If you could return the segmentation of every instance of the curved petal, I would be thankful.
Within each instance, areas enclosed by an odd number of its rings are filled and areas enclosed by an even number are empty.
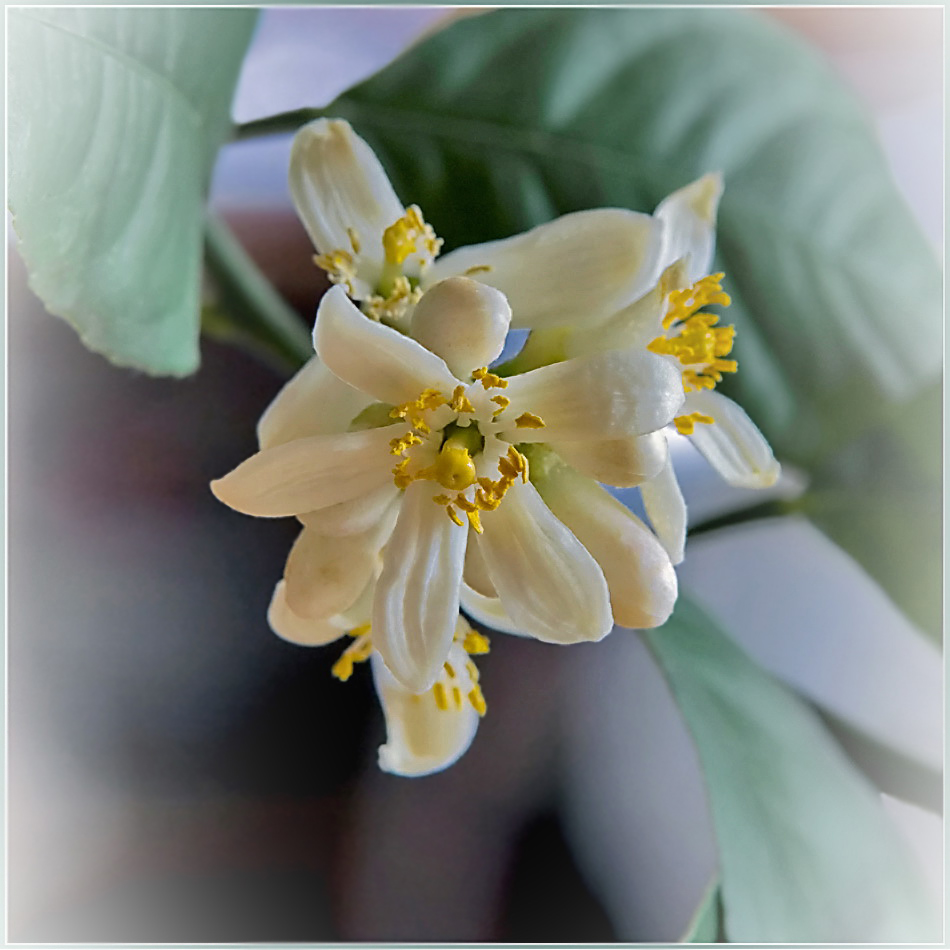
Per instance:
[[[383,259],[382,232],[404,214],[404,210],[375,154],[344,120],[318,119],[300,128],[295,136],[291,151],[289,185],[295,206],[316,248],[322,253],[352,249],[349,230],[356,232],[363,256],[379,261]]]
[[[666,436],[661,430],[643,435],[604,441],[564,442],[551,443],[550,447],[565,461],[579,472],[607,484],[618,487],[633,487],[658,474],[665,464],[669,454]]]
[[[389,441],[405,432],[405,425],[399,424],[378,429],[297,439],[256,453],[227,475],[211,483],[211,490],[220,501],[242,513],[262,517],[278,517],[305,513],[366,495],[391,480],[392,458]]]
[[[683,413],[698,411],[710,416],[715,420],[714,424],[697,424],[689,437],[695,446],[724,480],[732,486],[743,488],[765,488],[774,484],[781,469],[764,437],[742,408],[730,399],[712,391],[687,393]]]
[[[397,405],[417,398],[424,389],[433,388],[450,394],[458,382],[449,370],[444,360],[414,340],[383,324],[369,319],[349,300],[343,287],[337,286],[327,292],[321,300],[314,330],[315,349],[320,358],[333,373],[346,383],[382,402]]]
[[[669,555],[674,565],[683,561],[687,526],[687,508],[672,465],[672,461],[669,457],[662,470],[653,478],[640,484],[640,490],[644,507],[657,536]]]
[[[427,276],[427,284],[454,275],[471,273],[477,280],[497,288],[506,295],[513,311],[512,327],[536,328],[595,322],[610,315],[646,291],[655,280],[661,245],[661,225],[650,216],[622,209],[609,208],[571,213],[509,239],[461,248],[435,261]]]
[[[723,181],[721,173],[710,173],[671,194],[659,204],[654,216],[664,223],[663,236],[662,267],[668,266],[681,257],[688,257],[687,282],[691,284],[710,273],[715,245],[715,230],[717,209],[723,190]]]
[[[489,577],[488,573],[474,536],[474,531],[470,531],[468,542],[466,548],[463,573],[463,583],[475,591],[487,597],[495,598],[497,595]]]
[[[384,566],[377,583],[372,622],[374,644],[390,671],[408,690],[423,692],[432,686],[446,658],[458,618],[459,592],[468,530],[455,524],[446,516],[445,509],[433,502],[433,483],[417,480],[406,489],[395,528],[383,554]]]
[[[518,636],[527,636],[508,615],[499,599],[481,594],[463,581],[460,590],[460,603],[464,611],[476,621],[492,630]]]
[[[319,510],[298,515],[301,522],[321,534],[332,537],[343,537],[364,533],[380,522],[400,493],[391,480],[380,487],[360,497],[323,508]]]
[[[286,584],[282,579],[276,586],[267,614],[268,623],[276,635],[287,641],[302,646],[321,646],[332,642],[344,635],[345,628],[337,625],[329,619],[309,619],[298,616],[290,608],[286,599]]]
[[[366,395],[346,384],[330,371],[315,355],[285,384],[261,416],[257,428],[259,446],[262,450],[302,437],[346,431],[349,424],[371,401]]]
[[[465,277],[451,277],[436,284],[426,291],[412,313],[411,322],[411,336],[428,349],[444,359],[452,373],[466,380],[475,368],[489,365],[500,355],[504,346],[511,318],[511,309],[504,295],[493,287]]]
[[[466,654],[454,643],[449,652],[448,659],[456,675],[451,681],[443,671],[440,681],[450,694],[453,685],[460,690],[463,698],[461,704],[450,703],[447,709],[439,708],[432,690],[419,694],[409,691],[396,680],[376,654],[370,656],[373,676],[386,721],[387,741],[379,750],[379,765],[382,770],[397,775],[418,777],[438,772],[457,761],[470,745],[476,733],[480,716],[466,697],[474,685],[467,671]]]
[[[288,606],[297,616],[311,619],[328,618],[345,610],[353,604],[371,578],[377,558],[378,548],[366,534],[334,538],[324,536],[309,528],[304,528],[292,547],[287,560],[284,573],[285,589],[284,595]]]
[[[597,561],[603,571],[609,589],[614,621],[621,626],[640,629],[656,627],[665,622],[671,614],[677,598],[677,578],[668,554],[652,532],[626,507],[593,481],[566,468],[562,468],[545,480],[542,487],[542,497],[556,517],[564,523]]]
[[[613,626],[607,585],[600,567],[569,529],[553,515],[531,483],[518,482],[511,486],[498,508],[482,515],[484,533],[478,536],[478,544],[492,582],[507,613],[517,627],[527,634],[545,642],[564,643],[601,640]]]
[[[545,423],[544,428],[513,428],[503,435],[514,442],[605,441],[652,432],[668,424],[678,412],[684,398],[681,371],[673,359],[638,349],[627,349],[600,353],[539,368],[510,378],[506,394],[511,403],[502,418],[515,420],[524,410],[540,417]]]

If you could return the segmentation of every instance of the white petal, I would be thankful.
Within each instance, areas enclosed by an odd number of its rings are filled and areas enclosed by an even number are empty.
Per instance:
[[[517,636],[527,636],[508,615],[499,598],[484,595],[470,587],[463,581],[460,590],[460,602],[463,609],[468,614],[476,621],[493,630]]]
[[[664,467],[654,478],[644,482],[639,486],[646,513],[660,541],[668,553],[674,565],[683,562],[687,525],[687,508],[672,465],[672,461],[669,457]]]
[[[327,618],[346,610],[353,604],[372,577],[378,551],[367,534],[334,538],[326,537],[309,528],[304,528],[293,545],[287,560],[284,574],[286,603],[294,613],[304,618]]]
[[[399,491],[390,480],[379,488],[357,498],[339,503],[319,510],[298,515],[301,522],[321,534],[332,537],[342,537],[364,533],[380,522],[389,508],[399,495]]]
[[[372,671],[386,721],[387,741],[379,750],[379,766],[384,771],[401,776],[423,776],[442,770],[455,762],[468,749],[475,735],[480,717],[465,697],[460,708],[451,702],[445,710],[439,708],[431,690],[420,695],[407,690],[392,675],[377,655],[371,657]],[[460,647],[452,645],[448,657],[456,674],[456,680],[464,698],[473,685],[466,669],[466,655]],[[443,674],[447,686],[451,681]]]
[[[655,476],[664,466],[669,455],[667,440],[664,432],[658,431],[643,435],[608,441],[556,442],[550,446],[561,458],[578,471],[599,481],[617,487],[633,487]]]
[[[425,388],[435,388],[449,395],[458,382],[442,359],[414,340],[389,327],[368,318],[349,300],[342,286],[335,286],[321,299],[314,331],[315,351],[329,369],[346,383],[382,402],[396,405],[415,399]]]
[[[543,482],[542,496],[553,512],[572,532],[597,561],[604,573],[609,590],[614,620],[618,625],[634,628],[651,628],[663,624],[672,612],[677,596],[677,578],[668,554],[652,532],[620,502],[589,478],[563,467]]]
[[[622,209],[601,209],[568,214],[512,238],[461,248],[437,260],[427,275],[430,282],[468,272],[471,268],[488,267],[488,271],[472,272],[473,277],[504,292],[512,308],[512,327],[529,328],[559,326],[601,320],[644,293],[654,281],[661,248],[659,224],[649,216]]]
[[[691,284],[710,273],[715,243],[715,230],[717,209],[723,189],[723,181],[720,173],[711,173],[674,192],[661,202],[654,215],[664,223],[662,265],[667,266],[682,257],[688,257],[687,280]]]
[[[498,597],[492,584],[474,536],[474,531],[470,531],[469,539],[466,548],[463,575],[464,584],[486,597]]]
[[[383,554],[384,566],[377,583],[372,622],[374,645],[391,672],[407,688],[419,693],[431,687],[445,660],[458,618],[459,592],[468,529],[456,525],[447,517],[445,509],[431,501],[437,487],[426,481],[416,481],[406,489],[396,526]]]
[[[494,288],[465,277],[452,277],[436,284],[426,291],[412,313],[410,335],[425,347],[444,359],[452,373],[466,380],[475,368],[489,365],[499,356],[503,349],[511,318],[511,310],[504,295]]]
[[[525,410],[538,416],[546,423],[543,429],[511,428],[503,436],[514,442],[612,440],[654,431],[669,423],[677,413],[683,401],[682,375],[675,360],[638,349],[600,353],[539,368],[510,378],[505,395],[512,401],[501,420],[514,420]]]
[[[286,383],[262,415],[257,426],[259,448],[264,449],[302,437],[345,431],[352,419],[370,403],[369,397],[343,382],[314,356]]]
[[[344,120],[318,119],[304,126],[297,133],[292,144],[289,179],[290,189],[297,210],[316,248],[323,253],[352,249],[348,229],[355,231],[362,246],[360,254],[379,261],[383,259],[382,232],[404,214],[404,210],[377,158],[369,147]]]
[[[606,581],[599,566],[568,528],[551,513],[532,484],[517,482],[508,491],[498,508],[482,515],[484,533],[478,536],[478,543],[492,582],[507,613],[517,627],[529,635],[546,642],[563,643],[601,640],[613,626]]]
[[[742,408],[730,399],[715,392],[702,391],[688,393],[682,410],[686,414],[698,411],[715,418],[715,424],[696,424],[690,438],[693,444],[729,485],[742,488],[765,488],[774,484],[781,469],[764,437]]]
[[[290,608],[286,599],[286,583],[282,580],[276,586],[268,611],[268,622],[273,632],[286,641],[305,646],[321,646],[332,642],[343,636],[346,628],[337,625],[329,619],[309,619],[298,616]]]
[[[252,456],[227,475],[211,483],[211,489],[219,500],[240,512],[261,517],[277,517],[306,513],[368,494],[391,480],[392,457],[388,442],[405,431],[405,426],[401,424],[377,429],[297,439],[262,451]]]

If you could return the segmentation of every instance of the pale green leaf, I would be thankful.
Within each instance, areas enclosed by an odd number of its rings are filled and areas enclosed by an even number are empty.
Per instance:
[[[708,887],[696,912],[680,942],[685,943],[714,943],[719,941],[720,933],[722,924],[721,899],[718,879],[714,879]]]
[[[879,794],[854,767],[822,726],[815,713],[758,667],[695,605],[682,596],[673,617],[662,629],[643,634],[669,682],[699,752],[720,852],[720,870],[725,932],[732,942],[912,942],[938,938],[939,926],[919,870],[881,804]]]
[[[51,312],[68,319],[88,346],[117,363],[153,373],[183,375],[198,366],[199,305],[204,197],[215,155],[230,126],[229,106],[238,71],[255,22],[256,10],[165,8],[72,8],[21,8],[9,10],[9,202],[32,287]]]

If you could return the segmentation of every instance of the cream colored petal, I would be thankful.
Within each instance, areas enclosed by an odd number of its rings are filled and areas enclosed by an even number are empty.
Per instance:
[[[568,528],[551,513],[532,484],[517,482],[509,489],[497,510],[482,513],[483,534],[478,536],[479,547],[493,585],[514,625],[529,635],[546,642],[569,643],[602,639],[613,626],[606,581],[599,566]]]
[[[656,209],[655,217],[663,222],[663,241],[662,266],[666,266],[683,257],[688,258],[687,273],[688,283],[693,283],[710,273],[714,253],[716,217],[718,206],[723,190],[723,181],[721,173],[710,173],[669,195]]]
[[[568,214],[512,238],[461,248],[436,260],[426,278],[430,282],[465,273],[504,292],[512,309],[512,327],[535,328],[593,323],[605,318],[645,292],[655,280],[661,246],[660,227],[653,217],[621,209],[599,209]]]
[[[392,458],[389,441],[405,432],[405,426],[401,424],[378,429],[302,438],[261,451],[248,459],[227,475],[211,483],[211,490],[219,500],[242,513],[262,517],[277,517],[305,513],[367,495],[391,480]]]
[[[505,395],[512,401],[501,420],[514,422],[524,410],[540,417],[546,423],[543,428],[512,428],[505,431],[504,437],[515,442],[607,441],[654,431],[670,423],[682,404],[684,394],[680,369],[675,360],[639,349],[627,349],[600,353],[539,368],[510,378]]]
[[[511,310],[503,294],[494,288],[465,277],[451,277],[436,284],[426,291],[412,313],[410,334],[422,345],[444,359],[452,373],[462,379],[467,379],[473,370],[491,363],[502,353],[511,318]]]
[[[441,679],[451,695],[451,684],[456,684],[463,698],[460,705],[450,701],[448,709],[440,709],[431,690],[420,695],[409,691],[396,680],[376,653],[371,656],[372,671],[386,722],[387,741],[379,750],[379,766],[384,771],[401,776],[416,777],[438,772],[452,764],[468,749],[476,733],[480,717],[466,696],[473,685],[466,669],[466,654],[456,645],[452,645],[448,658],[457,676],[452,680],[443,674]]]
[[[345,383],[336,376],[315,355],[283,387],[259,419],[257,430],[259,446],[263,450],[301,437],[346,431],[350,421],[371,402],[370,398]]]
[[[564,523],[597,561],[603,571],[609,589],[614,621],[621,626],[640,629],[656,627],[665,622],[672,612],[677,596],[677,578],[668,554],[652,532],[620,502],[592,480],[567,468],[561,468],[542,484],[542,496],[556,517]]]
[[[458,618],[459,592],[468,529],[456,525],[447,517],[445,509],[432,501],[438,487],[429,481],[416,481],[406,489],[395,528],[383,554],[384,567],[377,582],[372,621],[374,645],[392,674],[408,689],[421,692],[431,687],[445,660]]]
[[[280,637],[289,642],[305,646],[321,646],[332,642],[344,635],[345,630],[328,619],[309,619],[298,616],[290,608],[286,599],[286,583],[282,580],[276,586],[268,611],[268,622],[272,630]]]
[[[508,615],[498,597],[485,596],[463,582],[460,589],[460,603],[464,611],[476,621],[493,630],[517,636],[528,636],[514,622]]]
[[[646,512],[657,536],[667,551],[674,565],[683,561],[687,526],[687,512],[685,502],[673,469],[672,461],[669,457],[664,467],[656,476],[640,485],[640,491]]]
[[[314,331],[314,341],[317,354],[330,370],[343,381],[379,401],[395,405],[416,399],[424,389],[433,388],[449,395],[458,382],[442,359],[411,338],[383,324],[369,319],[349,300],[343,287],[335,286],[321,299]]]
[[[372,576],[378,551],[367,534],[333,538],[322,535],[308,527],[303,529],[292,547],[286,563],[284,576],[286,603],[297,616],[316,619],[327,618],[346,610],[354,603]]]
[[[463,583],[486,597],[497,597],[496,592],[492,584],[482,557],[480,553],[474,531],[470,531],[468,543],[466,547],[463,576]]]
[[[299,515],[300,522],[321,534],[332,537],[343,537],[362,533],[368,531],[375,525],[379,523],[399,495],[399,489],[389,480],[380,487],[358,498],[340,503],[315,511]]]
[[[316,248],[323,254],[338,250],[352,251],[350,229],[354,231],[361,246],[361,255],[382,262],[382,235],[384,230],[404,214],[404,210],[377,158],[367,144],[355,133],[347,122],[336,119],[318,119],[300,128],[295,137],[291,151],[289,185],[296,209]]]
[[[765,488],[774,484],[781,469],[763,435],[740,406],[726,397],[710,391],[688,393],[684,406],[684,413],[701,412],[715,419],[715,424],[697,424],[690,436],[691,441],[728,484],[742,488]]]
[[[667,439],[663,430],[642,435],[607,441],[557,442],[550,446],[562,459],[579,472],[609,485],[620,487],[633,487],[655,476],[665,465],[668,455]]]

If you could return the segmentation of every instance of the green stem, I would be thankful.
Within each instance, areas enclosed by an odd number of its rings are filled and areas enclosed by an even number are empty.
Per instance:
[[[325,115],[325,111],[313,108],[302,108],[285,112],[279,113],[236,126],[232,136],[232,141],[241,141],[269,135],[274,135],[294,132],[306,123]]]
[[[804,497],[792,500],[775,499],[763,502],[701,522],[695,526],[691,526],[689,530],[690,537],[753,521],[796,514],[805,514],[806,504]]]
[[[212,287],[212,300],[203,310],[202,329],[208,336],[246,348],[284,372],[293,372],[314,354],[310,335],[296,314],[284,301],[247,254],[223,221],[209,215],[205,231],[205,264]]]

